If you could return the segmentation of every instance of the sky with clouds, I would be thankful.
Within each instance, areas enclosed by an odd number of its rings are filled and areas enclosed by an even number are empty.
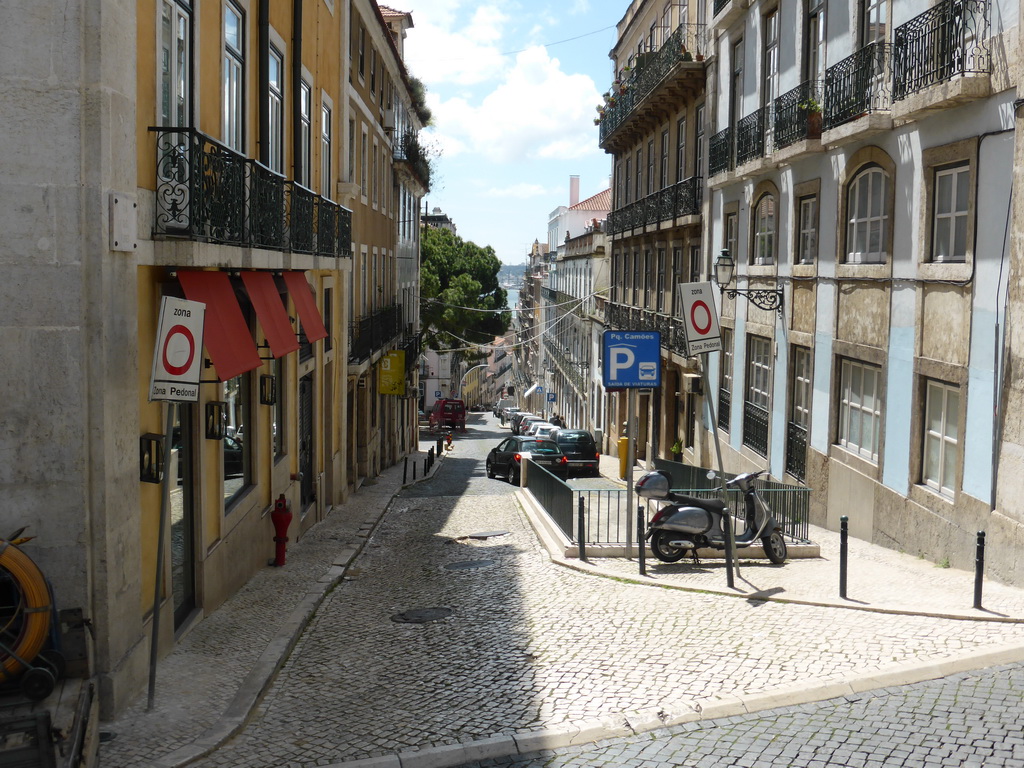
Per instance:
[[[569,204],[569,176],[580,176],[580,200],[609,188],[611,158],[599,148],[595,109],[613,79],[609,52],[616,40],[615,26],[628,8],[627,0],[503,0],[391,0],[386,6],[412,13],[413,25],[404,44],[408,70],[424,82],[433,120],[420,139],[439,153],[433,187],[425,199],[429,209],[439,208],[453,219],[459,235],[482,246],[491,245],[504,264],[523,263],[534,240],[546,241],[548,216],[557,206]]]

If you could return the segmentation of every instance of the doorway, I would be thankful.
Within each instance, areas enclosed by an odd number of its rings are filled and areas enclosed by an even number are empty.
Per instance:
[[[169,483],[173,477],[170,493],[170,539],[171,587],[173,606],[174,626],[176,631],[196,608],[194,493],[195,478],[196,432],[194,428],[195,406],[189,403],[169,404],[173,409],[171,459],[168,463],[167,479]]]

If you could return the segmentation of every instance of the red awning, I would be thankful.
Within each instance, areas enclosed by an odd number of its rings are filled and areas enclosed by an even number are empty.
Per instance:
[[[187,299],[205,304],[204,343],[220,380],[225,381],[262,365],[259,354],[227,274],[219,271],[178,270],[178,277]]]
[[[317,308],[313,294],[303,271],[285,271],[283,276],[296,308],[308,342],[314,342],[324,338],[328,335],[319,312]]]
[[[279,358],[299,348],[299,342],[288,315],[272,274],[264,271],[244,271],[240,274],[261,325],[274,358]]]

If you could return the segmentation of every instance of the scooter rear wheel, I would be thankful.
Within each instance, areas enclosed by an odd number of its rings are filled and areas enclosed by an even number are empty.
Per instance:
[[[782,534],[777,531],[773,531],[770,535],[762,538],[762,542],[765,554],[772,564],[783,564],[787,558],[787,546]]]
[[[678,538],[678,534],[674,534],[668,531],[660,530],[655,531],[651,539],[651,549],[654,555],[660,560],[667,563],[679,562],[687,553],[689,550],[672,546],[670,542],[674,538]]]

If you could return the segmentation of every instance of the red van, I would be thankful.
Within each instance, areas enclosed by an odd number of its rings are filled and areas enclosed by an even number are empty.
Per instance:
[[[435,403],[429,417],[429,426],[432,431],[447,426],[464,431],[466,427],[465,422],[466,414],[464,401],[454,399],[439,399]]]

